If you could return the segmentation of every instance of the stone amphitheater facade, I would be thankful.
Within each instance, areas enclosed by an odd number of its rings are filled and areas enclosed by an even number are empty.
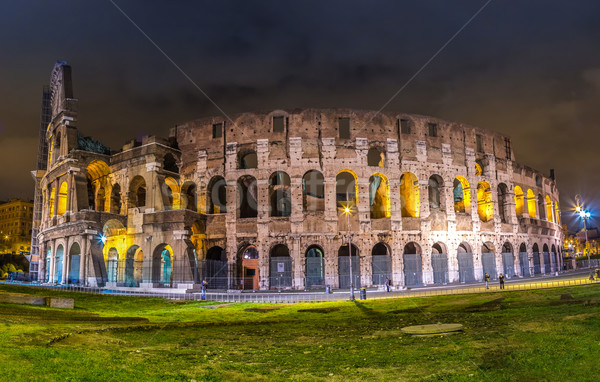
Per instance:
[[[149,137],[127,143],[118,151],[108,151],[101,143],[78,134],[76,102],[70,87],[70,67],[62,62],[54,68],[51,85],[53,117],[46,136],[49,147],[48,168],[41,180],[44,208],[39,237],[42,256],[40,280],[51,283],[72,283],[96,286],[149,288],[161,287],[192,288],[205,278],[213,289],[301,289],[349,287],[351,263],[355,286],[382,286],[388,278],[395,287],[479,281],[485,273],[520,277],[562,270],[559,194],[553,174],[547,175],[516,162],[510,137],[481,128],[421,115],[348,109],[298,109],[202,118],[172,128],[167,139]],[[350,240],[353,257],[347,256]]]

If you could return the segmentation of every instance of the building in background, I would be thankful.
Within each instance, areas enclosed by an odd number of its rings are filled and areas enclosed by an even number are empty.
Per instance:
[[[33,215],[33,202],[16,199],[12,199],[8,202],[0,202],[0,253],[7,254],[16,254],[29,255],[30,251],[32,223]]]

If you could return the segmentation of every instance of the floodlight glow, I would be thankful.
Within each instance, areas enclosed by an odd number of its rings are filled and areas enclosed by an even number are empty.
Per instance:
[[[102,234],[100,238],[100,240],[101,240],[103,244],[105,244],[107,240],[106,236],[105,236]]]
[[[345,213],[350,213],[350,210],[347,206],[344,210]]]

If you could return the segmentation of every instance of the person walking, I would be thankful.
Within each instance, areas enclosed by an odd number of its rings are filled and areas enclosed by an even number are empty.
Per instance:
[[[500,285],[500,289],[504,289],[504,287],[505,277],[503,273],[500,273],[499,278]]]
[[[390,287],[391,281],[389,277],[387,278],[386,279],[385,285],[386,287],[386,292],[390,292]]]
[[[484,276],[485,283],[486,287],[486,289],[489,289],[489,285],[490,275],[486,272]]]
[[[206,280],[203,280],[201,284],[201,298],[202,300],[206,300],[206,294],[207,284]]]

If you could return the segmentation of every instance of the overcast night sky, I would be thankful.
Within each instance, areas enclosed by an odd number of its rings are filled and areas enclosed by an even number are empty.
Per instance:
[[[216,2],[182,1],[175,2],[114,0],[117,5],[226,113],[305,107],[345,107],[378,110],[485,4],[486,0],[452,2],[442,1],[374,1]],[[576,192],[599,215],[600,160],[598,146],[600,131],[600,1],[552,1],[492,0],[386,108],[386,110],[429,115],[491,129],[511,136],[517,161],[549,174],[549,168],[555,168],[565,221]],[[95,138],[116,150],[131,138],[152,134],[166,137],[174,125],[219,112],[110,1],[4,1],[0,15],[0,83],[2,91],[0,115],[0,199],[33,197],[33,182],[29,173],[34,167],[37,148],[42,85],[48,85],[51,70],[58,58],[72,65],[75,97],[79,99],[79,131]]]

